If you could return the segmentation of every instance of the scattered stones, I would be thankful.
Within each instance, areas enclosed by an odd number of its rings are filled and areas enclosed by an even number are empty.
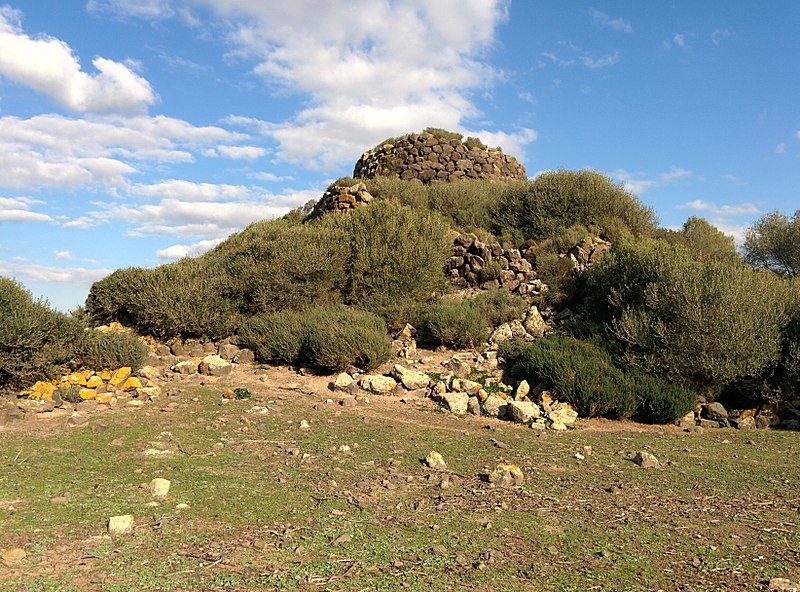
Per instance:
[[[149,484],[149,489],[152,496],[156,499],[163,499],[167,497],[172,483],[168,479],[160,478],[154,478]]]
[[[134,517],[131,513],[126,515],[122,515],[111,517],[108,522],[108,533],[113,536],[126,534],[133,531]]]
[[[789,580],[785,578],[776,578],[778,577],[769,579],[768,589],[772,592],[796,592],[800,591],[800,583]]]
[[[507,464],[498,464],[487,476],[488,481],[493,484],[500,487],[507,488],[524,484],[524,475],[521,469],[515,465]]]
[[[636,453],[632,461],[639,466],[646,469],[651,468],[660,469],[661,465],[659,461],[655,456],[648,452],[644,451],[640,451]]]
[[[446,463],[443,457],[438,451],[432,451],[426,456],[425,461],[428,467],[435,470],[443,471],[447,469]]]

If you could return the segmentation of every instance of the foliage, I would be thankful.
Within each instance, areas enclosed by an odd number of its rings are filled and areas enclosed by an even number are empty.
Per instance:
[[[783,275],[795,276],[800,275],[800,210],[797,210],[792,218],[776,211],[766,214],[761,218],[747,231],[744,246],[745,258],[752,266],[768,269]]]
[[[499,288],[483,291],[476,295],[471,304],[476,308],[486,320],[493,329],[502,324],[522,317],[528,309],[528,305],[524,298],[516,294],[515,295],[504,289]]]
[[[569,337],[555,336],[530,343],[519,341],[501,343],[500,353],[506,360],[513,373],[523,376],[533,384],[543,381],[549,383],[556,390],[558,398],[569,402],[582,417],[593,417],[628,418],[636,411],[635,393],[621,371],[613,365],[611,358],[604,350],[592,344]]]
[[[625,375],[632,385],[637,401],[637,409],[633,418],[644,423],[663,424],[675,422],[694,409],[697,404],[697,395],[693,390],[670,382],[660,377],[638,372],[629,372]]]
[[[465,300],[458,302],[447,300],[441,300],[429,308],[425,316],[424,329],[437,342],[447,347],[458,349],[472,348],[487,340],[489,333],[489,327],[486,320],[480,311],[472,302]]]
[[[777,277],[722,260],[697,260],[686,247],[652,239],[619,243],[613,253],[589,272],[596,297],[606,299],[605,317],[610,330],[622,345],[625,362],[680,383],[690,385],[710,396],[736,377],[755,375],[778,360],[782,344],[781,331],[787,320],[786,303],[786,287]]]
[[[541,174],[531,181],[515,185],[510,190],[501,193],[493,212],[495,233],[510,235],[520,240],[530,239],[542,240],[576,224],[600,229],[603,234],[614,240],[621,234],[630,233],[636,236],[650,234],[655,230],[656,219],[652,209],[645,206],[633,195],[601,173],[589,170],[574,171],[560,170]]]
[[[306,316],[302,313],[294,311],[277,311],[247,318],[239,329],[239,336],[243,345],[253,350],[256,355],[263,361],[292,364],[299,359],[306,340],[307,329]]]
[[[46,302],[33,299],[31,295],[14,280],[0,277],[0,357],[0,387],[20,388],[39,380],[49,379],[70,364],[75,352],[75,344],[82,331],[81,327],[65,315],[50,309]]]
[[[237,400],[242,400],[251,398],[252,394],[249,389],[240,387],[233,389],[234,398]]]
[[[448,226],[440,216],[433,212],[421,211],[390,202],[381,201],[355,210],[349,217],[339,217],[349,233],[350,247],[347,274],[348,279],[347,297],[350,302],[358,304],[368,302],[384,305],[397,302],[422,302],[430,299],[433,294],[442,292],[445,287],[444,265],[451,254],[452,246],[448,236]]]
[[[670,230],[660,230],[656,235],[670,243],[682,245],[687,248],[692,255],[699,259],[712,259],[723,260],[732,264],[739,263],[743,260],[737,250],[733,237],[725,234],[703,218],[691,216],[684,224],[680,231]]]
[[[77,342],[78,352],[78,364],[84,368],[95,369],[110,369],[130,366],[134,371],[139,369],[144,363],[148,355],[148,349],[138,338],[135,334],[128,332],[103,332],[95,330],[85,330]]]
[[[386,326],[382,319],[368,312],[337,305],[318,308],[307,311],[307,324],[306,353],[309,363],[322,370],[333,372],[345,369],[351,365],[370,371],[391,358],[391,347],[387,337]]]
[[[388,360],[392,352],[386,334],[386,327],[382,319],[373,314],[339,305],[328,305],[308,309],[302,312],[281,311],[249,318],[243,324],[240,330],[242,343],[253,350],[261,360],[291,364],[306,363],[325,371],[337,371],[353,365],[369,370]]]

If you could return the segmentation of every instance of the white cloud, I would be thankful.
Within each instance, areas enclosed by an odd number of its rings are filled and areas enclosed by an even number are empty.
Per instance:
[[[0,222],[46,222],[54,220],[50,216],[42,213],[31,211],[31,206],[42,204],[43,202],[24,197],[0,197]]]
[[[686,50],[687,45],[686,44],[686,38],[685,34],[675,33],[672,39],[672,43],[676,46]]]
[[[491,148],[499,147],[502,148],[504,153],[523,159],[525,155],[525,146],[537,139],[538,135],[536,131],[528,128],[523,128],[519,131],[510,133],[500,132],[493,132],[485,130],[477,131],[463,130],[464,135],[477,137]]]
[[[727,204],[719,205],[713,202],[697,199],[677,206],[676,209],[698,212],[718,229],[728,235],[733,236],[736,243],[740,245],[743,243],[746,231],[754,217],[762,212],[756,205],[751,203]]]
[[[590,9],[589,13],[595,23],[601,26],[609,27],[614,30],[627,33],[631,33],[633,29],[632,25],[627,21],[621,18],[612,19],[610,16],[603,12],[594,9]]]
[[[617,51],[613,54],[608,54],[597,58],[593,58],[589,56],[581,56],[580,60],[582,64],[591,69],[595,69],[607,67],[614,65],[619,62],[621,56]]]
[[[55,250],[53,253],[54,258],[57,260],[67,261],[73,259],[72,253],[68,250]]]
[[[17,262],[8,262],[0,261],[0,275],[17,278],[24,283],[35,282],[62,284],[85,287],[98,280],[110,274],[113,270],[100,268],[94,269],[82,267],[72,267],[68,268]]]
[[[282,176],[269,172],[257,172],[250,175],[254,178],[263,181],[270,182],[291,181],[294,179],[290,176]]]
[[[646,173],[640,172],[631,172],[624,169],[618,169],[609,174],[614,178],[622,182],[625,189],[630,192],[636,195],[640,195],[651,188],[694,177],[694,173],[690,170],[679,167],[672,166],[669,171],[660,174],[654,177],[649,177]]]
[[[296,0],[292,2],[264,2],[260,0],[201,0],[219,19],[232,50],[228,56],[256,62],[253,71],[272,87],[303,96],[304,107],[290,120],[261,126],[262,134],[278,143],[277,158],[318,170],[333,170],[358,157],[365,146],[372,146],[386,137],[434,126],[455,129],[479,114],[470,94],[491,84],[499,75],[484,57],[495,41],[496,27],[508,17],[508,0],[459,0],[375,2],[371,0]],[[177,8],[194,4],[186,1],[164,2],[127,0],[115,3],[117,9],[148,18],[175,17]],[[109,3],[94,1],[95,6]]]
[[[719,45],[723,39],[736,35],[734,32],[727,29],[714,29],[711,34],[711,40],[715,45]]]
[[[216,239],[212,239],[199,241],[190,245],[177,244],[157,251],[156,255],[159,259],[166,260],[174,260],[186,257],[194,257],[202,254],[210,250],[222,242],[225,239],[220,238]]]
[[[782,155],[786,153],[787,145],[784,143],[780,143],[776,146],[775,150],[775,154],[780,155]]]
[[[0,13],[0,75],[49,96],[57,103],[71,110],[84,113],[142,113],[157,100],[149,82],[133,71],[135,64],[131,62],[124,64],[101,57],[94,57],[92,64],[97,72],[92,74],[83,71],[77,57],[65,42],[48,36],[31,37],[22,30],[18,14],[5,10]]]
[[[243,199],[252,196],[252,190],[242,185],[200,183],[173,179],[153,184],[138,184],[130,186],[129,193],[134,195],[153,196],[162,198],[183,200],[188,202]]]
[[[253,146],[228,146],[222,145],[216,147],[215,152],[219,156],[231,159],[244,159],[253,160],[264,156],[267,152],[266,148]]]
[[[124,186],[128,175],[138,171],[142,162],[170,163],[194,161],[194,154],[222,142],[236,142],[248,138],[245,134],[234,132],[215,126],[196,127],[184,121],[163,116],[147,117],[108,117],[96,119],[77,119],[52,114],[23,119],[11,116],[0,117],[0,187],[15,188],[34,188],[44,186],[71,187],[95,184],[116,187]]]

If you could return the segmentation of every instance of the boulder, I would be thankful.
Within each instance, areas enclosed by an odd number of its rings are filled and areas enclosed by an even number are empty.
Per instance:
[[[703,409],[704,417],[708,419],[719,421],[726,421],[728,418],[728,412],[721,403],[713,402],[705,405]]]
[[[518,486],[524,484],[524,475],[521,469],[515,465],[505,464],[498,464],[494,470],[486,476],[488,480],[492,484],[505,488],[509,488],[513,486]]]
[[[508,418],[513,421],[520,423],[526,423],[531,420],[539,417],[541,413],[540,408],[534,403],[527,401],[512,401],[508,401],[506,411]]]
[[[351,375],[345,372],[342,372],[336,376],[335,380],[331,384],[332,390],[337,391],[347,391],[349,386],[353,383],[354,379]]]
[[[408,390],[415,390],[428,387],[431,378],[423,372],[412,370],[405,367],[399,364],[394,364],[393,373],[396,379]]]
[[[468,411],[469,395],[463,392],[450,392],[442,395],[441,398],[446,408],[453,413],[457,415],[465,415]]]
[[[533,337],[538,338],[543,337],[548,327],[538,310],[537,306],[532,306],[526,316],[523,326],[526,332]]]
[[[655,468],[660,469],[661,467],[659,460],[652,454],[648,452],[644,451],[640,451],[636,453],[633,459],[634,463],[643,468]]]
[[[361,388],[368,391],[379,393],[390,393],[397,385],[397,381],[393,378],[388,376],[367,374],[361,378],[360,383]]]
[[[224,376],[230,374],[232,370],[232,364],[218,355],[214,354],[215,355],[208,355],[201,360],[198,366],[198,373],[211,376]]]
[[[505,418],[507,414],[507,409],[508,401],[495,394],[490,394],[483,403],[483,412],[490,416],[501,418]]]

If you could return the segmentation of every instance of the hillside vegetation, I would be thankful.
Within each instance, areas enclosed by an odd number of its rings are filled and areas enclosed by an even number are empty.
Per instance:
[[[340,179],[334,186],[363,182],[375,201],[347,213],[312,216],[298,209],[277,220],[256,222],[204,255],[157,267],[120,269],[92,286],[85,309],[92,324],[116,321],[156,338],[195,337],[214,340],[237,334],[265,361],[309,363],[330,372],[353,363],[372,368],[390,357],[385,334],[411,322],[432,342],[452,347],[479,347],[491,329],[533,304],[560,314],[559,341],[551,337],[535,343],[509,343],[502,352],[521,377],[552,384],[584,414],[636,418],[656,422],[672,421],[694,407],[697,394],[710,401],[721,396],[744,398],[760,403],[780,400],[800,384],[800,291],[788,272],[795,268],[768,249],[784,243],[761,236],[777,223],[774,217],[755,226],[748,237],[750,263],[779,261],[781,274],[753,268],[738,254],[732,240],[704,220],[691,217],[680,231],[659,229],[653,210],[599,172],[558,170],[524,181],[469,180],[425,185],[396,178]],[[5,339],[0,366],[0,384],[15,384],[49,375],[58,366],[81,363],[75,349],[76,323],[32,300],[6,279],[0,306],[15,313],[2,330],[16,335]],[[453,252],[453,229],[521,250],[549,290],[524,301],[512,295],[440,300],[451,288],[444,270]],[[587,270],[576,270],[567,252],[588,235],[612,242],[613,248]],[[37,328],[20,340],[14,321]],[[487,265],[483,277],[501,272]]]

